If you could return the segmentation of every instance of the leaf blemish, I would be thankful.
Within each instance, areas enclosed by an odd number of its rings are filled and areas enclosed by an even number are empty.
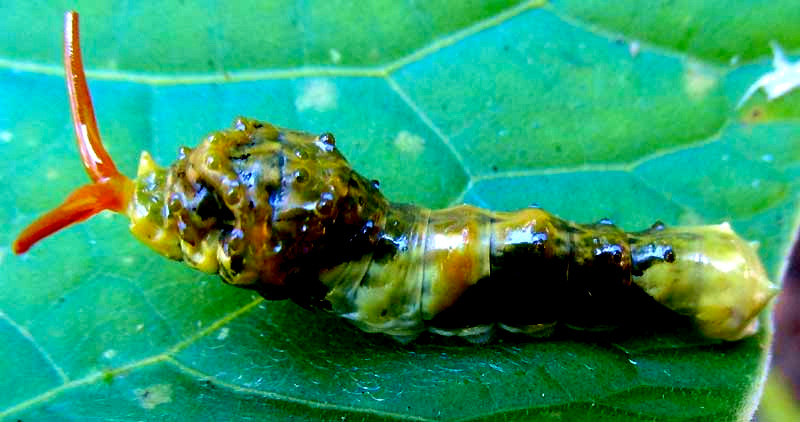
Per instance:
[[[170,384],[155,384],[145,388],[133,390],[136,396],[140,406],[145,409],[152,409],[159,405],[171,402],[172,388]]]
[[[230,332],[230,329],[228,327],[225,327],[221,328],[217,337],[217,340],[221,341],[226,339],[228,336]]]
[[[636,58],[639,54],[641,50],[641,46],[639,41],[632,41],[628,46],[628,51],[629,53],[632,58]]]
[[[0,143],[5,144],[10,143],[13,138],[13,134],[9,131],[5,130],[1,130],[3,131],[0,131]]]
[[[295,106],[298,111],[304,111],[310,109],[314,111],[327,111],[337,107],[338,99],[338,92],[336,86],[328,80],[324,79],[313,79],[308,81],[303,85],[301,95],[295,99]]]
[[[754,122],[756,121],[763,116],[763,112],[761,108],[759,107],[755,107],[750,111],[749,115],[748,113],[750,122]]]
[[[332,63],[334,64],[338,64],[341,62],[342,56],[338,49],[332,48],[330,49],[329,50],[329,57]]]
[[[689,98],[695,101],[699,101],[705,98],[718,84],[718,76],[709,68],[698,63],[690,62],[687,67],[684,77],[684,89]]]
[[[418,155],[423,151],[425,144],[425,139],[417,135],[405,130],[401,130],[396,136],[393,141],[394,146],[401,152],[411,155]]]

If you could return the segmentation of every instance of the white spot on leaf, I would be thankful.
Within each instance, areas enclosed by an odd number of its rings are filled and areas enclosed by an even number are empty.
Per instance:
[[[117,354],[117,351],[113,349],[107,349],[102,353],[102,357],[105,359],[109,360],[114,358]]]
[[[1,130],[3,131],[0,131],[0,143],[10,143],[13,138],[13,134],[9,131],[5,130]]]
[[[340,52],[336,49],[334,48],[330,48],[328,54],[329,52],[329,57],[332,63],[337,64],[341,62],[342,56]]]
[[[401,130],[396,136],[393,141],[394,146],[401,152],[412,155],[419,155],[424,150],[425,140],[420,136],[404,130]]]
[[[136,396],[140,406],[145,409],[152,409],[161,404],[172,402],[172,388],[170,384],[155,384],[148,387],[134,390]]]
[[[628,46],[628,50],[631,57],[634,58],[638,56],[640,52],[641,48],[641,45],[639,41],[632,41]]]
[[[781,46],[775,42],[770,43],[773,50],[773,64],[774,70],[762,76],[749,87],[738,104],[737,108],[741,106],[748,99],[760,88],[763,88],[767,96],[770,101],[783,95],[800,86],[800,61],[791,64],[786,58]]]
[[[317,111],[325,111],[333,109],[337,107],[338,97],[338,92],[335,84],[326,79],[313,79],[308,81],[303,85],[301,95],[295,99],[295,106],[298,111],[312,110]]]
[[[687,95],[692,99],[696,101],[703,100],[708,94],[712,90],[718,85],[718,77],[712,69],[695,62],[689,62],[684,78],[684,88]]]
[[[228,336],[230,332],[230,330],[228,327],[224,327],[219,330],[219,333],[217,337],[217,340],[221,341],[226,339]]]

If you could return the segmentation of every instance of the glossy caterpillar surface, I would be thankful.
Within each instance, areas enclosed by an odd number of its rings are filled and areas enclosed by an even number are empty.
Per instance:
[[[257,291],[267,299],[291,299],[306,306],[324,309],[348,319],[364,331],[386,333],[406,342],[426,330],[484,342],[495,327],[538,336],[549,334],[557,323],[585,329],[623,324],[636,317],[631,304],[649,302],[690,318],[702,335],[713,339],[736,340],[756,333],[758,316],[776,293],[752,246],[734,233],[728,224],[669,228],[658,222],[645,231],[627,233],[606,220],[586,225],[570,222],[535,207],[512,212],[494,212],[466,205],[437,210],[385,200],[376,184],[356,173],[338,151],[332,133],[316,135],[280,128],[264,122],[239,117],[231,128],[213,133],[194,149],[182,148],[176,161],[169,168],[158,167],[145,151],[141,157],[137,176],[133,181],[119,172],[101,142],[82,65],[78,35],[78,14],[70,11],[65,20],[64,59],[73,118],[82,160],[92,182],[74,191],[64,203],[29,226],[12,245],[15,253],[23,253],[39,240],[60,229],[107,209],[128,215],[133,235],[159,253],[205,272],[218,273],[227,283]]]

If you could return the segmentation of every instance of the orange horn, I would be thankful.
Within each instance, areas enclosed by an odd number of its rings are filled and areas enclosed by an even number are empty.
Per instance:
[[[84,220],[104,210],[125,212],[134,186],[131,180],[119,172],[110,156],[102,144],[84,71],[80,49],[78,13],[70,10],[65,16],[64,49],[64,62],[68,92],[76,137],[82,161],[87,173],[94,183],[82,186],[71,193],[61,205],[42,216],[26,228],[13,243],[13,251],[17,254],[25,253],[36,242],[70,225]]]

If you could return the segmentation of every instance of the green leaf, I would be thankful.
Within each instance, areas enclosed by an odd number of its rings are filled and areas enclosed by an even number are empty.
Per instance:
[[[0,392],[0,417],[26,420],[141,419],[382,419],[749,420],[758,399],[772,335],[766,314],[759,335],[736,343],[710,343],[693,337],[681,326],[595,336],[565,335],[537,342],[507,338],[481,347],[430,336],[404,347],[383,336],[363,334],[337,318],[304,310],[289,302],[269,302],[155,255],[129,235],[124,218],[107,213],[53,236],[22,257],[12,256],[9,245],[20,230],[86,180],[74,143],[60,62],[63,8],[76,7],[82,14],[83,46],[100,126],[111,154],[125,173],[134,175],[139,151],[150,150],[162,165],[173,160],[180,145],[195,145],[206,133],[228,126],[237,114],[313,132],[334,131],[338,144],[360,174],[381,180],[381,188],[390,198],[438,208],[463,201],[505,211],[535,203],[563,217],[587,223],[606,216],[627,229],[642,229],[658,218],[668,224],[709,224],[728,220],[743,237],[761,242],[760,253],[772,278],[777,281],[798,222],[797,199],[800,192],[800,94],[794,92],[769,103],[760,91],[739,110],[735,106],[749,86],[772,67],[767,41],[776,39],[790,53],[800,48],[793,0],[767,2],[754,14],[739,1],[679,1],[652,8],[647,2],[525,1],[332,2],[259,2],[89,2],[54,7],[23,3],[0,7],[4,38],[0,47],[0,149],[6,164],[0,171],[0,217],[7,227],[0,235]]]

